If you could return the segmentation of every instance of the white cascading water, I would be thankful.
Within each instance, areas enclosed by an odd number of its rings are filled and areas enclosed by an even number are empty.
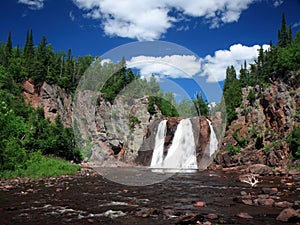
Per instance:
[[[159,123],[157,132],[155,138],[155,146],[153,152],[151,163],[151,165],[150,166],[154,168],[162,168],[163,158],[163,154],[164,144],[166,133],[166,126],[167,120],[163,120]]]
[[[194,137],[192,126],[190,119],[184,119],[180,121],[178,125],[173,139],[172,144],[169,149],[166,157],[163,162],[163,168],[180,169],[196,169],[199,167],[197,166],[196,151]]]
[[[209,123],[210,131],[210,144],[209,142],[210,156],[212,156],[215,152],[216,150],[217,152],[218,146],[218,141],[215,134],[213,127],[210,120],[207,119],[208,123]]]

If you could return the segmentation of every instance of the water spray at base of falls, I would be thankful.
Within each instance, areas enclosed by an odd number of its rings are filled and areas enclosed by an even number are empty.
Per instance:
[[[165,121],[160,122],[156,136],[155,141],[156,141],[151,163],[151,167],[154,168],[179,169],[198,169],[196,155],[196,150],[193,131],[192,124],[190,119],[184,119],[179,122],[173,138],[172,144],[169,149],[166,157],[163,160],[164,136],[161,134],[165,134]]]

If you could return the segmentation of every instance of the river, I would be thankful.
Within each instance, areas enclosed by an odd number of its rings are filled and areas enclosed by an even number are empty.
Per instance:
[[[2,181],[0,192],[0,224],[116,224],[135,224],[139,225],[180,224],[257,224],[269,225],[283,224],[275,219],[283,209],[278,202],[290,202],[294,208],[300,203],[299,176],[267,176],[259,177],[260,182],[254,187],[239,181],[239,171],[208,171],[171,174],[166,176],[167,173],[146,171],[144,169],[122,168],[98,169],[103,172],[102,176],[88,169],[84,173],[73,176],[65,176],[57,178],[47,178],[36,180],[17,179],[9,181]],[[145,180],[146,184],[132,186],[119,184],[133,178],[132,174],[141,181]],[[147,185],[149,172],[153,174],[154,179],[164,177],[159,182]],[[273,204],[269,205],[262,203],[261,198],[273,199]],[[119,183],[113,181],[120,179]]]

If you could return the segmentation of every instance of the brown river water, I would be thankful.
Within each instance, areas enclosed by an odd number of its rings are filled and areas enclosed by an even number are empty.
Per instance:
[[[272,225],[283,224],[275,219],[283,209],[280,205],[283,202],[289,202],[294,209],[299,209],[300,202],[299,175],[295,176],[284,175],[280,176],[271,175],[259,177],[260,182],[254,187],[239,181],[239,171],[209,171],[184,173],[184,172],[166,176],[166,173],[160,172],[154,173],[146,169],[120,168],[102,169],[98,167],[97,171],[103,172],[103,176],[89,170],[74,176],[64,176],[57,178],[46,178],[37,180],[19,179],[7,181],[2,180],[0,192],[0,224],[115,224],[157,225],[162,224],[255,224]],[[135,181],[138,186],[129,186],[126,179]],[[149,179],[160,182],[149,184]],[[260,199],[274,199],[266,202]]]

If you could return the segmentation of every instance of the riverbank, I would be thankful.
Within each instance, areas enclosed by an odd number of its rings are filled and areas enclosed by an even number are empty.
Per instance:
[[[295,224],[299,223],[300,195],[300,172],[279,170],[255,175],[258,182],[255,186],[242,182],[247,171],[240,168],[189,173],[178,173],[159,183],[145,186],[127,186],[112,181],[100,175],[90,168],[83,168],[75,175],[68,175],[55,178],[42,178],[34,180],[25,178],[19,179],[1,180],[0,187],[0,224],[7,224],[143,224],[147,225],[168,224],[255,224],[271,225],[282,224],[285,219]],[[126,177],[133,169],[122,168],[118,170],[111,168],[119,173],[115,176]],[[139,174],[139,168],[135,174]]]

